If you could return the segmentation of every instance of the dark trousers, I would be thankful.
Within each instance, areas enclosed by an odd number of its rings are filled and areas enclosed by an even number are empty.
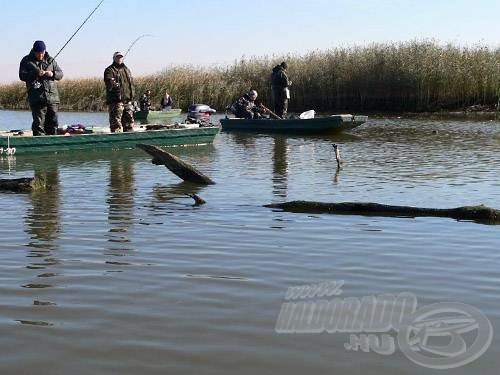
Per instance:
[[[235,115],[237,118],[252,119],[254,118],[254,112],[247,110],[240,110],[235,113]]]
[[[57,113],[58,109],[58,104],[40,104],[36,105],[32,105],[31,108],[33,120],[32,126],[33,136],[46,135],[55,135],[57,131],[58,125],[58,117]]]
[[[281,92],[277,93],[274,93],[274,112],[279,116],[283,118],[287,114],[288,106],[288,99],[287,99],[285,94]]]

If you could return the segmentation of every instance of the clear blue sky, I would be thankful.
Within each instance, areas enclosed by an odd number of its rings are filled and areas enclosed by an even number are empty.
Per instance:
[[[115,50],[125,50],[141,34],[151,34],[155,36],[141,39],[133,48],[125,60],[135,76],[157,72],[171,65],[187,64],[205,66],[216,64],[228,64],[244,56],[248,57],[290,53],[303,54],[312,50],[333,48],[339,46],[365,45],[376,42],[407,41],[417,39],[434,39],[441,43],[451,42],[464,47],[479,43],[494,47],[500,47],[500,0],[309,0],[255,0],[246,2],[234,0],[176,0],[106,0],[57,59],[67,78],[100,77]],[[1,2],[0,24],[2,37],[1,83],[17,81],[19,60],[30,51],[34,40],[41,39],[46,42],[49,53],[55,54],[97,4],[98,0],[55,1],[14,0]]]

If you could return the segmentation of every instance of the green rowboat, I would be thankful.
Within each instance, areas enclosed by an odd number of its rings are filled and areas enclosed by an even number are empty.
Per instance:
[[[153,123],[171,119],[177,117],[181,114],[182,109],[172,109],[168,111],[139,111],[134,113],[134,119],[143,122]]]
[[[350,130],[366,122],[368,118],[367,116],[356,116],[345,114],[347,115],[336,115],[321,117],[317,117],[309,119],[257,119],[225,118],[220,120],[223,131],[264,132],[289,133],[315,133],[334,132]]]
[[[86,134],[41,136],[21,135],[15,135],[11,132],[0,132],[0,154],[8,154],[9,150],[15,149],[15,155],[22,154],[45,152],[55,152],[73,150],[89,150],[106,149],[133,148],[138,143],[143,143],[168,146],[173,145],[183,145],[206,144],[212,142],[219,130],[218,126],[202,127],[195,127],[191,124],[187,128],[173,128],[158,130],[149,130],[141,129],[131,132],[121,133],[97,132]]]

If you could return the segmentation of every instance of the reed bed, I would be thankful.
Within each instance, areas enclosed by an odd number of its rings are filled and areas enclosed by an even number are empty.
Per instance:
[[[268,56],[239,60],[228,66],[203,67],[185,66],[171,66],[158,73],[136,78],[137,97],[148,89],[152,91],[152,102],[156,105],[165,91],[169,92],[178,107],[185,109],[191,103],[205,103],[221,111],[237,97],[251,88],[256,89],[264,103],[271,104],[270,72],[273,66],[285,59],[289,64],[288,74],[293,82],[289,110],[297,112],[312,109],[325,112],[348,111],[363,111],[416,112],[463,109],[472,105],[496,106],[498,102],[500,91],[500,48],[491,48],[481,45],[461,47],[450,44],[443,46],[431,41],[415,41],[397,44],[374,44],[362,47],[350,47],[314,51],[304,55]],[[75,80],[65,79],[59,84],[62,110],[97,111],[106,109],[103,83],[101,78]],[[24,109],[28,107],[23,83],[0,85],[0,107],[12,109]]]

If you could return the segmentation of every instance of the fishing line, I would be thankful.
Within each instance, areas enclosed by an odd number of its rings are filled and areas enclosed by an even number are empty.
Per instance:
[[[126,51],[124,55],[125,58],[129,52],[134,45],[141,39],[145,37],[153,37],[153,35],[149,34],[143,34],[135,39],[131,44]]]
[[[91,17],[95,12],[101,5],[104,1],[105,0],[101,0],[99,3],[89,15],[78,28],[72,35],[68,40],[62,47],[59,51],[52,59],[53,61],[57,57],[68,44],[78,32]]]

